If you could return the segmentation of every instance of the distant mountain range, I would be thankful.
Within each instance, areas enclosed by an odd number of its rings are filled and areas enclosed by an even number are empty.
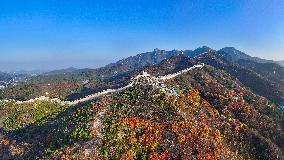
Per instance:
[[[2,72],[0,72],[0,81],[8,81],[12,79],[12,76],[10,74]]]
[[[78,69],[73,67],[70,67],[65,69],[55,70],[51,71],[42,73],[42,74],[47,75],[51,75],[64,74],[71,73],[76,71],[80,69]]]

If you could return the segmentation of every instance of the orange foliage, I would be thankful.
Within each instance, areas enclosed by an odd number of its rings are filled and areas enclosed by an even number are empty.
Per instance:
[[[179,143],[184,143],[186,139],[186,136],[182,134],[178,136],[178,139]]]
[[[208,125],[205,125],[203,129],[202,135],[206,137],[207,137],[209,132],[209,128]]]
[[[136,128],[142,129],[146,132],[143,135],[139,136],[137,140],[141,143],[148,147],[152,150],[154,150],[159,141],[161,141],[161,138],[163,130],[165,127],[165,125],[154,123],[148,120],[142,120],[135,117],[133,118],[121,118],[123,119],[119,120],[119,124],[126,125],[131,128],[133,129]]]
[[[124,153],[120,159],[121,160],[134,160],[134,155],[132,150],[128,150],[128,151]]]
[[[142,134],[138,136],[132,135],[130,139],[137,139],[132,142],[138,141],[149,149],[150,153],[148,156],[148,159],[157,160],[162,159],[166,159],[169,157],[174,157],[176,153],[169,153],[169,151],[165,151],[160,154],[156,153],[156,149],[159,144],[167,143],[169,139],[163,139],[163,134],[165,131],[169,131],[176,135],[176,139],[172,139],[172,146],[178,145],[180,150],[180,154],[186,158],[190,152],[190,154],[194,153],[199,160],[214,160],[219,159],[222,157],[227,157],[230,153],[225,152],[226,148],[223,143],[220,130],[216,129],[213,126],[218,122],[219,112],[206,101],[202,99],[199,95],[198,91],[192,90],[184,97],[180,97],[175,101],[178,105],[178,112],[182,113],[183,118],[182,120],[174,119],[173,122],[167,123],[163,123],[154,122],[147,120],[140,119],[136,117],[128,118],[122,118],[118,120],[118,124],[127,126],[132,129],[139,129],[144,130]],[[236,126],[236,130],[242,127],[241,125],[235,121]],[[218,125],[222,125],[221,123]]]
[[[214,141],[218,144],[221,142],[221,134],[219,130],[217,129],[213,134]]]
[[[151,160],[164,160],[168,159],[169,155],[169,153],[168,152],[164,152],[160,154],[159,154],[155,152],[151,152],[148,156],[148,159]]]
[[[7,139],[3,138],[0,142],[2,142],[0,144],[5,145],[6,146],[10,144],[10,141]]]

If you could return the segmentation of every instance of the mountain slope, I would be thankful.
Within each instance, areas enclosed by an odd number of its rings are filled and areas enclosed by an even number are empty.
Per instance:
[[[200,62],[210,65],[218,69],[224,70],[232,76],[236,77],[239,80],[246,86],[256,93],[262,96],[264,96],[268,98],[273,101],[283,104],[284,102],[284,90],[283,88],[284,86],[272,80],[266,76],[263,76],[255,71],[250,69],[250,67],[248,67],[242,66],[236,63],[232,63],[220,55],[215,53],[216,52],[208,52],[207,54],[203,54],[194,59],[195,63]],[[282,81],[284,79],[278,79],[278,81]],[[278,74],[282,76],[283,73]]]
[[[254,61],[260,63],[275,63],[275,62],[271,60],[267,60],[256,57],[252,57],[246,54],[245,53],[238,50],[233,47],[226,47],[224,48],[223,48],[217,51],[217,53],[221,55],[228,60],[231,61],[236,62],[234,61],[243,60],[249,60]]]
[[[251,92],[249,88],[245,87],[241,82],[220,70],[218,70],[209,66],[199,70],[194,70],[189,74],[183,75],[167,83],[173,86],[191,86],[199,91],[201,97],[206,100],[218,110],[221,115],[224,114],[225,117],[230,117],[242,123],[245,131],[241,134],[247,143],[248,151],[256,150],[256,152],[253,156],[258,159],[272,159],[268,157],[264,158],[263,147],[265,146],[275,150],[269,154],[272,156],[276,151],[282,154],[284,141],[283,122],[283,112],[277,109],[270,101]],[[256,142],[262,145],[254,145]]]
[[[143,70],[151,74],[151,75],[158,76],[162,76],[168,74],[174,73],[187,68],[193,66],[193,64],[187,56],[183,54],[176,56],[169,59],[167,59],[158,64],[151,66],[144,67]]]
[[[197,76],[191,85],[198,89],[200,91],[200,95],[213,105],[217,109],[221,112],[230,112],[230,115],[238,120],[248,126],[243,134],[245,141],[249,143],[248,151],[255,152],[256,149],[258,153],[250,156],[260,159],[270,154],[266,159],[277,159],[277,154],[281,155],[281,149],[283,152],[283,131],[279,132],[283,126],[283,113],[274,105],[270,101],[251,92],[249,88],[240,83],[243,82],[251,88],[255,89],[252,83],[250,78],[255,79],[256,83],[264,83],[269,85],[273,84],[264,77],[259,77],[259,73],[228,61],[214,52],[208,52],[196,57],[195,59],[191,60],[182,55],[174,57],[168,60],[165,60],[159,64],[152,67],[146,67],[144,70],[154,75],[164,75],[179,70],[176,68],[183,69],[189,67],[196,63],[204,62],[213,65],[234,75],[235,77],[240,78],[241,82],[234,78],[230,77],[230,75],[224,75],[224,73],[209,67],[206,72],[196,71]],[[188,81],[192,79],[192,75],[183,79],[177,77],[176,86],[188,86]],[[262,89],[265,93],[271,90],[277,90],[277,87],[272,88],[260,86],[260,90],[256,90],[259,94]],[[270,147],[270,153],[262,153],[264,148]],[[274,128],[269,125],[273,121],[277,127]],[[201,81],[204,77],[207,81],[206,83]],[[256,143],[260,143],[261,147],[257,145],[252,145]],[[209,70],[212,75],[207,77]],[[278,68],[280,71],[278,72],[281,76],[281,68]],[[270,69],[268,67],[263,74]],[[265,96],[270,97],[267,93]],[[266,65],[270,66],[270,64],[266,64],[262,67]],[[247,79],[242,77],[250,77]],[[175,88],[172,92],[176,92]],[[272,101],[275,97],[271,97]],[[207,87],[204,91],[204,86]],[[257,65],[263,65],[258,63],[257,63]],[[252,66],[250,63],[248,67]],[[224,96],[227,97],[225,101]],[[233,91],[228,91],[227,89],[231,90]]]
[[[270,80],[283,86],[284,84],[284,67],[281,66],[275,63],[258,63],[253,61],[247,60],[238,60],[237,63],[242,66],[252,70],[258,73],[262,76]]]
[[[119,60],[118,62],[107,65],[106,68],[115,66],[119,66],[122,65],[127,66],[131,69],[140,68],[149,65],[157,64],[158,63],[165,59],[175,56],[182,53],[182,51],[175,50],[169,51],[161,50],[156,48],[154,51],[150,52],[142,53],[135,56],[132,56],[125,59]]]
[[[192,58],[201,54],[210,50],[214,50],[206,46],[201,46],[203,47],[200,47],[192,51],[190,50],[186,50],[185,49],[184,54],[190,58]]]
[[[199,55],[192,59],[182,55],[174,57],[168,60],[165,60],[159,64],[145,68],[146,71],[154,75],[163,75],[174,72],[177,70],[186,68],[198,63],[204,63],[215,67],[215,68],[223,70],[230,74],[241,81],[245,85],[258,94],[266,97],[275,102],[280,104],[280,107],[284,102],[284,68],[274,63],[258,63],[253,61],[247,60],[239,60],[235,62],[231,62],[225,58],[217,52],[211,50]]]
[[[282,61],[278,61],[277,63],[284,67],[284,60]]]

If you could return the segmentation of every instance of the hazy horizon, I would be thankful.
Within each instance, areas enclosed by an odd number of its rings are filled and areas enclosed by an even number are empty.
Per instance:
[[[114,61],[106,62],[105,64],[97,65],[99,66],[94,65],[94,66],[86,64],[82,64],[81,66],[77,64],[77,65],[70,66],[62,64],[62,66],[51,68],[47,68],[41,67],[33,68],[23,69],[26,67],[21,67],[18,69],[14,69],[0,70],[0,72],[22,72],[20,71],[27,72],[47,72],[57,70],[72,68],[79,69],[84,69],[88,68],[90,69],[94,69],[98,68],[103,67],[108,64],[117,62],[117,61],[129,57],[120,57],[122,58],[114,59],[112,60]],[[205,45],[204,46],[194,47],[196,48],[181,49],[175,48],[171,49],[167,49],[159,48],[157,49],[169,51],[176,49],[177,50],[193,50],[202,47],[204,47]],[[155,48],[152,49],[147,51],[143,51],[138,53],[134,53],[133,55],[128,55],[131,56],[135,56],[141,53],[144,53],[154,51]],[[210,49],[219,50],[223,48],[216,49],[209,46],[206,46],[207,47],[212,48]],[[40,63],[39,66],[41,66],[45,63]],[[227,47],[234,47],[232,46],[224,46]],[[272,59],[266,59],[269,60],[274,60]],[[251,56],[250,54],[246,53],[247,54]],[[263,57],[259,57],[257,58],[261,58]],[[279,60],[277,61],[281,61],[283,60]],[[244,52],[241,50],[240,50],[240,51]],[[237,47],[236,49],[238,49]]]
[[[1,1],[0,10],[0,71],[27,70],[47,70],[62,69],[70,67],[81,68],[96,68],[121,59],[158,48],[165,50],[180,49],[180,50],[191,49],[206,45],[214,49],[218,49],[228,46],[234,47],[252,56],[266,59],[279,60],[284,60],[284,10],[284,1],[278,0],[267,1],[263,0],[242,0],[238,1],[230,0],[226,1],[216,0],[212,1],[200,0],[188,1],[184,0],[178,1],[165,0],[161,1],[138,1],[124,0],[123,3],[114,0],[100,1],[55,1],[41,2],[34,0],[27,2],[15,0],[13,1]]]

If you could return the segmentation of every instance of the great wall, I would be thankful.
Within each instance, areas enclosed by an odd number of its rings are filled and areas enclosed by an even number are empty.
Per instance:
[[[206,65],[203,63],[201,64],[195,65],[186,69],[180,71],[172,74],[170,74],[163,76],[155,77],[143,71],[143,73],[131,79],[131,82],[127,85],[123,87],[116,89],[111,89],[103,90],[103,91],[92,94],[80,99],[72,101],[63,101],[57,98],[53,98],[42,96],[38,98],[32,99],[25,101],[5,100],[0,100],[0,102],[6,102],[15,101],[15,103],[20,104],[28,103],[32,103],[36,101],[50,101],[62,104],[63,105],[78,105],[76,104],[87,102],[99,97],[107,94],[121,91],[131,87],[135,84],[142,78],[148,78],[149,81],[150,79],[150,83],[156,83],[160,81],[164,81],[170,79],[175,78],[175,77],[194,69],[203,67]]]

